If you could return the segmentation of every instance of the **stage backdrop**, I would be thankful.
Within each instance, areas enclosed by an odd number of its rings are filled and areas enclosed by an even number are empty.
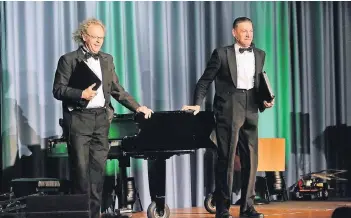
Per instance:
[[[293,184],[300,174],[327,168],[350,168],[350,158],[344,155],[350,151],[351,97],[351,63],[348,59],[351,55],[351,4],[347,2],[338,3],[324,2],[119,2],[0,2],[1,46],[1,119],[2,157],[5,179],[16,177],[36,177],[47,176],[49,167],[44,154],[46,138],[62,134],[58,121],[62,114],[61,103],[52,97],[52,83],[58,59],[63,54],[78,48],[72,39],[72,33],[81,21],[94,16],[106,23],[107,31],[103,51],[113,55],[117,73],[123,86],[141,103],[156,111],[179,110],[185,104],[191,104],[195,85],[202,73],[213,49],[234,43],[231,33],[233,19],[241,15],[252,18],[254,25],[254,43],[267,53],[264,69],[268,74],[277,97],[275,107],[260,114],[259,137],[280,137],[286,139],[286,174],[288,186]],[[204,179],[205,169],[212,163],[204,159],[205,150],[198,150],[196,154],[173,157],[167,161],[167,202],[171,208],[203,206],[204,195],[210,191]],[[148,187],[147,166],[145,160],[133,160],[130,173],[136,179],[144,209],[150,203]],[[203,105],[203,109],[211,110],[213,87]],[[109,161],[106,174],[113,175],[117,165],[116,161]],[[130,112],[113,101],[117,114]]]

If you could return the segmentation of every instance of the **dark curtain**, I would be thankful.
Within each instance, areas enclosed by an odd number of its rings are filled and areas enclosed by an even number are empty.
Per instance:
[[[351,151],[351,85],[351,64],[350,60],[351,52],[351,2],[291,2],[291,36],[292,44],[291,52],[292,68],[291,81],[293,85],[293,95],[291,100],[292,108],[292,148],[290,170],[290,178],[299,177],[301,174],[323,169],[345,169],[351,171],[351,159],[349,155]],[[350,197],[351,191],[350,182],[349,181],[347,193]],[[350,173],[342,175],[351,180]]]

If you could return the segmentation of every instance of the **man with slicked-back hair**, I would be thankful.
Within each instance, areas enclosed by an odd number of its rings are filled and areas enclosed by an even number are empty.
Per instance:
[[[203,74],[197,83],[194,96],[194,105],[189,106],[187,105],[183,106],[182,110],[194,110],[195,116],[200,110],[200,106],[207,93],[211,83],[215,81],[214,113],[216,120],[216,134],[218,149],[218,159],[216,169],[216,188],[214,194],[216,205],[216,218],[231,218],[230,210],[232,188],[234,171],[234,162],[239,136],[240,128],[247,142],[246,146],[249,153],[249,158],[240,158],[248,164],[242,164],[242,180],[240,213],[240,217],[251,217],[260,218],[265,216],[254,209],[255,186],[255,182],[258,163],[258,111],[262,111],[273,106],[274,102],[260,101],[258,97],[259,89],[259,74],[262,73],[266,55],[264,51],[254,46],[252,42],[253,38],[253,28],[252,21],[246,17],[238,17],[233,23],[232,34],[235,39],[235,44],[229,46],[217,48],[214,50]]]

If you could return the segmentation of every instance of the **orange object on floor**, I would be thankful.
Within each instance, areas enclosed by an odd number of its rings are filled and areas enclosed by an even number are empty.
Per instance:
[[[259,138],[258,151],[258,171],[264,172],[265,171],[285,171],[285,139],[283,138]]]

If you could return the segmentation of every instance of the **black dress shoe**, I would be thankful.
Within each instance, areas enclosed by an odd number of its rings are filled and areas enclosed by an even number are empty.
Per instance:
[[[254,208],[255,207],[251,207],[249,208],[245,211],[240,211],[240,218],[264,218],[264,214],[260,213],[257,212]]]
[[[228,210],[223,210],[225,211],[217,212],[216,210],[216,214],[215,218],[234,218],[229,212]]]

